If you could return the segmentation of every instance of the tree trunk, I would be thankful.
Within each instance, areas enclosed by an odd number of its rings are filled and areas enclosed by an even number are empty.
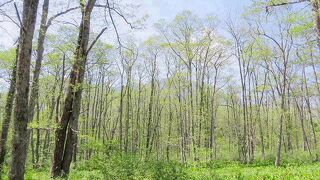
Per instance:
[[[28,98],[29,92],[30,70],[31,57],[32,47],[32,41],[34,33],[37,14],[37,9],[39,0],[25,0],[23,4],[23,8],[22,25],[20,32],[19,47],[19,52],[17,66],[16,96],[15,100],[14,117],[14,132],[12,151],[12,157],[10,173],[9,178],[17,180],[24,179],[25,166],[27,155],[29,136],[27,128],[28,122]]]
[[[42,60],[43,60],[44,47],[44,43],[47,30],[46,22],[47,22],[49,4],[49,0],[44,0],[42,13],[41,22],[39,33],[37,48],[36,52],[37,52],[36,62],[33,74],[33,79],[30,92],[28,110],[29,116],[28,118],[31,122],[34,116],[35,107],[39,94],[39,77],[41,69]]]
[[[63,114],[60,121],[60,124],[56,131],[56,135],[53,166],[52,169],[52,176],[55,177],[68,174],[74,150],[73,150],[76,145],[76,142],[78,130],[78,117],[79,117],[81,101],[82,85],[84,78],[85,71],[87,59],[87,54],[90,29],[91,14],[96,0],[89,0],[86,5],[82,4],[82,20],[80,26],[79,34],[78,38],[78,42],[75,54],[75,62],[73,66],[70,74],[70,78],[67,96],[66,97],[64,107]]]
[[[19,46],[18,44],[16,51],[16,55],[12,70],[10,85],[6,101],[4,119],[2,125],[0,147],[0,174],[3,172],[3,167],[5,159],[6,151],[6,145],[8,138],[8,133],[9,131],[12,114],[12,110],[14,101],[15,90],[16,82],[16,78],[17,62],[19,50]],[[0,175],[0,179],[1,179],[2,176]]]
[[[283,57],[284,64],[283,81],[283,85],[281,95],[281,112],[279,129],[278,142],[277,154],[275,164],[275,166],[280,166],[281,164],[281,155],[283,136],[283,126],[284,122],[283,122],[286,115],[285,99],[286,97],[287,79],[287,70],[288,60],[284,54]]]
[[[153,121],[153,105],[154,93],[155,83],[154,74],[152,74],[151,87],[149,103],[148,108],[148,119],[147,128],[146,145],[146,158],[148,158],[150,149],[152,147],[150,147],[152,135],[152,129],[151,124]]]
[[[319,0],[312,0],[312,8],[314,15],[315,20],[314,20],[316,29],[317,41],[318,48],[320,49],[320,16],[319,12],[320,14],[319,5]]]

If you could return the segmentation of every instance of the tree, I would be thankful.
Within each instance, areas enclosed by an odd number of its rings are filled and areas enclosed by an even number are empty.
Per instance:
[[[10,173],[10,179],[24,179],[25,166],[27,155],[29,135],[27,127],[28,125],[28,100],[29,90],[30,70],[30,66],[32,47],[32,41],[34,33],[37,14],[38,0],[26,0],[23,2],[22,25],[21,23],[19,42],[19,52],[17,64],[16,96],[15,98],[14,119],[14,132],[12,154],[12,159]]]
[[[57,177],[63,175],[67,175],[69,171],[77,139],[78,123],[78,119],[80,111],[82,89],[82,85],[84,77],[87,59],[87,56],[89,52],[88,45],[89,40],[90,28],[91,14],[95,4],[96,0],[90,0],[86,2],[81,1],[80,6],[81,4],[82,19],[79,30],[78,42],[77,47],[75,53],[75,59],[70,76],[67,95],[65,101],[63,112],[59,125],[56,131],[56,140],[54,154],[54,160],[52,168],[52,176]]]
[[[34,114],[34,110],[39,94],[39,84],[38,86],[39,81],[39,77],[41,70],[42,63],[44,51],[44,45],[47,32],[48,28],[52,25],[52,21],[58,17],[67,13],[74,10],[78,9],[78,7],[72,8],[66,10],[56,14],[48,19],[49,7],[49,0],[44,0],[40,26],[38,38],[36,53],[36,62],[35,67],[33,73],[33,78],[30,93],[29,102],[28,109],[29,107],[28,113],[29,111],[29,121],[32,121]]]
[[[280,2],[273,2],[271,1],[266,7],[267,12],[268,12],[270,7],[283,6],[295,4],[307,2],[311,3],[312,9],[314,16],[314,21],[316,33],[317,44],[319,49],[320,49],[320,11],[319,0],[295,0],[297,1],[287,2],[288,1]]]
[[[10,127],[11,120],[12,116],[12,112],[14,100],[16,83],[16,79],[17,63],[19,47],[18,45],[15,51],[16,52],[15,59],[13,62],[12,72],[11,74],[9,91],[8,92],[6,101],[4,119],[2,125],[1,137],[0,146],[0,172],[2,175],[4,162],[5,161],[5,157],[7,149],[7,143],[8,135]],[[1,180],[1,176],[0,174],[0,178]]]

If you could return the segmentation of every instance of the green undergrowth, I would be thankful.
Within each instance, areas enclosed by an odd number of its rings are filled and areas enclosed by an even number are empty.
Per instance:
[[[284,161],[282,167],[274,167],[274,160],[258,161],[245,165],[235,161],[224,161],[204,162],[183,164],[175,161],[160,161],[152,160],[148,161],[142,160],[134,156],[123,156],[105,157],[99,156],[87,161],[83,161],[72,167],[72,171],[67,179],[74,180],[128,180],[141,180],[155,179],[160,180],[206,180],[242,179],[246,180],[265,179],[320,179],[320,163],[299,161]],[[50,179],[50,169],[48,166],[47,168],[37,169],[28,168],[26,175],[26,179],[35,180],[43,180]]]

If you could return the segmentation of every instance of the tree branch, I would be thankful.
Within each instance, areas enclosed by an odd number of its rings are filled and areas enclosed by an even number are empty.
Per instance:
[[[8,4],[14,1],[12,0],[8,0],[10,1],[5,2],[1,4],[0,3],[0,8],[6,5],[7,4]]]
[[[266,6],[266,12],[269,12],[269,8],[272,7],[283,6],[287,5],[291,5],[304,2],[310,2],[310,0],[298,0],[291,2],[287,2],[279,3],[277,4],[273,3],[270,5]]]
[[[104,27],[96,37],[89,47],[86,52],[86,54],[88,54],[92,48],[101,36],[105,31],[106,29],[107,31],[107,27]]]
[[[75,7],[74,7],[61,12],[56,14],[57,15],[52,16],[48,21],[47,25],[45,26],[49,27],[52,23],[52,21],[56,18],[69,12],[77,9],[81,7],[79,6]]]
[[[119,44],[120,50],[120,55],[121,53],[121,49],[122,45],[118,31],[116,26],[112,15],[111,10],[109,7],[110,7],[109,0],[107,0],[108,13],[112,23],[114,29],[117,37],[117,40]]]
[[[131,29],[142,29],[139,27],[137,27],[124,16],[126,15],[124,15],[118,10],[113,6],[112,8],[109,3],[108,1],[106,5],[96,4],[95,7],[104,8],[106,8],[113,11],[114,12],[119,16],[125,21],[125,23],[129,25]]]
[[[16,22],[15,20],[2,10],[0,8],[0,14],[4,16],[5,17],[6,17],[19,28],[20,28],[20,26],[19,22]]]
[[[129,22],[125,16],[115,9],[112,10],[119,15],[126,23],[127,24],[129,25],[131,29],[142,29],[135,26],[130,22]]]
[[[17,16],[20,24],[20,26],[23,30],[24,32],[25,30],[25,26],[24,28],[20,17],[20,15],[16,4],[14,1],[14,5]]]

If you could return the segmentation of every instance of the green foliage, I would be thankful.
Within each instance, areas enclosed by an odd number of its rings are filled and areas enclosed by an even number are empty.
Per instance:
[[[185,168],[182,164],[175,162],[170,162],[158,161],[154,161],[156,162],[151,162],[152,172],[152,179],[166,180],[169,179],[188,179],[188,176]]]
[[[258,15],[265,12],[265,8],[267,5],[267,3],[266,2],[256,1],[254,2],[253,2],[251,6],[246,8],[245,12],[242,16],[245,18],[251,17],[253,15]]]
[[[52,123],[50,123],[46,120],[40,120],[39,122],[35,121],[30,122],[28,125],[29,128],[34,129],[55,129],[57,128],[57,124],[55,123],[50,122]]]
[[[12,48],[8,50],[0,51],[0,69],[4,69],[8,70],[8,67],[10,67],[10,70],[13,65],[15,59],[16,53],[16,49],[14,48]]]
[[[74,171],[82,171],[93,172],[93,171],[104,175],[102,179],[161,179],[165,180],[170,179],[187,179],[187,173],[185,167],[181,164],[177,162],[153,161],[145,162],[137,157],[133,155],[115,155],[110,157],[106,156],[99,157],[95,157],[91,160],[85,162],[78,166],[78,168]],[[71,177],[76,177],[76,175],[71,175]],[[99,175],[95,176],[98,177]]]
[[[313,22],[309,22],[301,25],[298,25],[294,27],[291,29],[291,33],[295,36],[301,36],[305,34],[306,32],[310,32],[313,28],[314,26]]]
[[[104,179],[114,179],[125,180],[129,179],[136,180],[150,180],[154,179],[161,180],[198,180],[247,179],[313,179],[317,179],[320,175],[320,163],[305,163],[291,160],[285,161],[283,167],[274,167],[274,159],[259,161],[246,165],[233,161],[216,161],[187,164],[182,164],[178,162],[171,162],[159,160],[153,160],[146,162],[133,155],[122,155],[118,154],[111,157],[105,156],[97,156],[88,161],[84,161],[78,164],[71,172],[68,179],[72,180],[83,179],[93,180]],[[50,169],[38,169],[40,170],[29,169],[26,175],[26,179],[50,179]]]

